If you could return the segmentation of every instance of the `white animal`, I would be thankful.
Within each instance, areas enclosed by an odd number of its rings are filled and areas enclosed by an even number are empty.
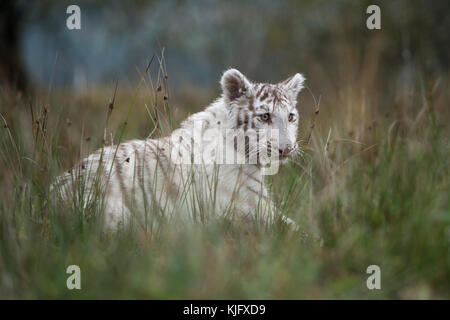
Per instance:
[[[220,215],[242,220],[255,219],[265,222],[272,223],[279,218],[296,229],[296,225],[291,219],[279,215],[276,208],[270,198],[263,179],[269,166],[276,169],[277,165],[298,152],[297,135],[298,123],[297,96],[303,87],[305,78],[299,73],[278,84],[256,83],[250,81],[237,69],[228,69],[221,78],[222,95],[204,110],[189,117],[169,136],[158,139],[133,140],[102,148],[80,162],[76,168],[60,176],[55,184],[65,199],[77,199],[87,206],[99,187],[104,189],[105,221],[107,226],[114,228],[134,217],[147,223],[156,217],[176,214],[197,219],[204,219],[212,215]]]

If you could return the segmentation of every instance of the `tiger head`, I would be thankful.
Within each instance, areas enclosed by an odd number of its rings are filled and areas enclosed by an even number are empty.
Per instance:
[[[302,90],[305,79],[303,75],[298,73],[282,82],[276,84],[260,83],[255,83],[248,80],[242,73],[235,69],[229,69],[223,75],[220,81],[223,93],[222,96],[227,108],[229,118],[235,129],[241,130],[245,132],[252,130],[258,134],[258,148],[259,152],[263,150],[270,153],[275,152],[279,159],[283,160],[292,155],[298,150],[297,136],[299,119],[299,114],[296,108],[298,93]],[[275,140],[273,132],[278,134]]]

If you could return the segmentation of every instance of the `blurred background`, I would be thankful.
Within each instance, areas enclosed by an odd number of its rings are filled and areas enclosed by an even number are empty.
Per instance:
[[[296,71],[305,73],[310,86],[325,85],[324,81],[334,86],[341,86],[335,80],[361,81],[362,71],[383,75],[383,81],[409,81],[417,69],[428,74],[439,74],[447,71],[449,66],[450,34],[449,2],[445,0],[387,1],[316,0],[312,1],[141,1],[50,1],[2,0],[0,7],[0,78],[22,89],[38,86],[47,87],[51,80],[55,86],[72,86],[82,92],[86,87],[110,82],[117,78],[120,82],[135,81],[139,76],[135,67],[143,69],[152,55],[164,47],[167,67],[173,90],[186,84],[216,89],[220,73],[230,66],[236,67],[255,80],[279,81]],[[382,30],[368,30],[366,26],[366,8],[371,4],[378,4],[381,9]],[[77,4],[81,9],[81,30],[68,30],[66,8],[71,4]]]

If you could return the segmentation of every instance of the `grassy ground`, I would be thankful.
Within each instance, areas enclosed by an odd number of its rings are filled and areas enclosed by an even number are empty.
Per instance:
[[[323,247],[280,228],[270,231],[218,222],[175,228],[169,224],[152,234],[137,229],[125,229],[115,233],[104,233],[92,212],[65,208],[49,197],[49,185],[55,176],[101,145],[113,87],[95,88],[81,95],[66,87],[39,91],[29,99],[3,89],[0,94],[0,182],[0,298],[253,298],[257,299],[350,298],[374,299],[385,298],[450,298],[450,167],[448,79],[429,81],[418,78],[413,87],[396,89],[384,94],[369,89],[368,83],[348,83],[341,88],[324,88],[313,98],[307,89],[300,95],[300,136],[303,140],[304,156],[285,166],[270,180],[273,196],[286,215],[299,222],[306,233],[323,238]],[[137,94],[123,138],[145,138],[154,127],[151,117],[157,104],[160,117],[164,117],[164,90],[154,90],[146,83]],[[219,93],[188,90],[191,94],[178,92],[168,99],[175,125],[189,113],[202,109]],[[114,132],[116,139],[133,99],[136,86],[119,85],[113,112],[109,119],[106,141]],[[82,289],[70,291],[66,287],[66,267],[72,264],[81,266]],[[381,290],[368,290],[366,268],[373,263],[381,268]]]

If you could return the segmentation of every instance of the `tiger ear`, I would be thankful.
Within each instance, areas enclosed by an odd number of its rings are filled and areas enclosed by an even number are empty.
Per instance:
[[[292,101],[296,101],[298,93],[304,88],[304,84],[305,78],[302,74],[298,73],[293,76],[289,78],[282,82],[281,81],[281,85],[284,87]]]
[[[250,82],[241,72],[236,69],[228,69],[222,76],[220,82],[224,96],[229,102],[234,101],[244,96],[249,96],[251,90],[251,86]]]

